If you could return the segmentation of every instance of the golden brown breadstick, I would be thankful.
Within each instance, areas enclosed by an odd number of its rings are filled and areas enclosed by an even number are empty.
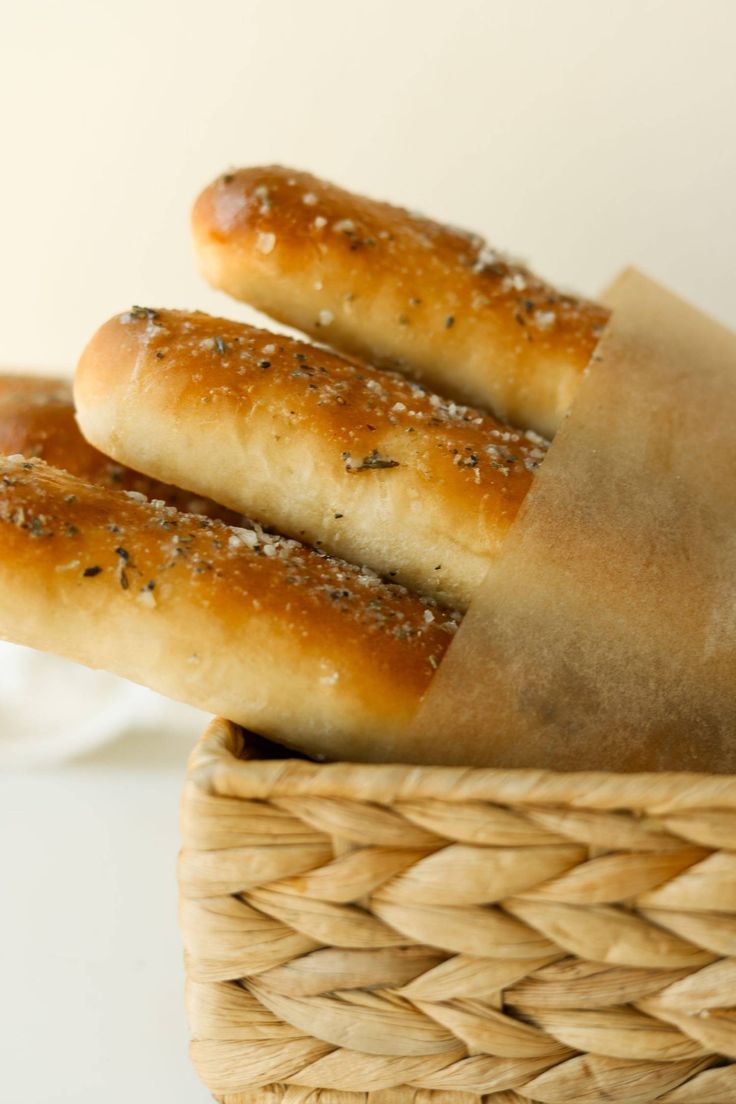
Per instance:
[[[154,499],[161,499],[183,511],[220,518],[230,524],[241,524],[240,515],[210,500],[168,484],[162,483],[112,460],[89,444],[81,434],[75,417],[71,382],[56,378],[7,374],[0,376],[0,454],[21,454],[27,457],[39,457],[51,465],[65,470],[88,482],[112,489],[134,490]]]
[[[208,711],[220,713],[277,740],[317,754],[372,760],[401,757],[401,735],[450,641],[458,619],[363,570],[257,530],[233,528],[205,517],[181,514],[162,503],[148,503],[136,492],[114,492],[94,487],[37,460],[0,458],[0,637],[57,653],[88,665],[112,671]]]
[[[383,366],[398,368],[423,380],[440,393],[490,409],[507,420],[551,436],[568,409],[608,314],[605,308],[560,292],[492,249],[479,236],[442,225],[394,206],[350,193],[306,173],[272,166],[229,172],[215,181],[200,196],[193,210],[193,235],[200,269],[210,284],[335,347]]]
[[[533,432],[526,435],[477,411],[442,400],[396,374],[357,365],[313,345],[203,314],[138,309],[113,318],[96,333],[82,356],[74,385],[80,427],[91,442],[123,463],[134,463],[151,475],[208,495],[267,525],[392,578],[455,607],[466,608],[531,484],[533,470],[544,454],[546,442]]]

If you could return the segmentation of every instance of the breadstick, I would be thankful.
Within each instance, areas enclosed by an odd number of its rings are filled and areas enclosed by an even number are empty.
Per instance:
[[[382,366],[396,367],[422,380],[443,395],[493,410],[498,416],[551,437],[568,409],[608,314],[603,307],[562,293],[489,247],[479,236],[437,223],[394,206],[356,195],[302,172],[273,166],[229,172],[212,183],[196,200],[192,221],[196,255],[203,275],[212,285],[341,350]]]
[[[110,488],[133,490],[188,512],[220,518],[230,524],[241,524],[241,516],[210,500],[157,481],[112,460],[89,444],[81,434],[75,418],[71,383],[63,379],[8,374],[0,376],[0,454],[21,454],[27,457],[38,457],[91,483]]]
[[[221,714],[289,746],[332,757],[377,760],[402,758],[401,735],[449,644],[458,619],[363,570],[255,529],[238,529],[205,517],[182,514],[162,503],[148,503],[136,492],[115,492],[92,486],[39,460],[0,458],[0,637],[57,653],[90,666],[103,668],[208,711]]]
[[[80,426],[89,440],[122,463],[134,463],[151,475],[211,497],[273,528],[373,570],[456,608],[466,608],[529,488],[547,442],[534,433],[526,435],[476,411],[441,400],[399,375],[359,365],[306,343],[203,314],[138,309],[113,318],[95,335],[82,356],[74,385]]]

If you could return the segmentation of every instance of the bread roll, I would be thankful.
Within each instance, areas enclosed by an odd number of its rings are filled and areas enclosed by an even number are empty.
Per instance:
[[[401,734],[426,689],[452,637],[457,619],[362,570],[287,541],[145,501],[137,492],[116,492],[94,487],[37,459],[0,458],[0,637],[117,673],[208,711],[219,713],[282,743],[335,758],[377,760],[402,758]]]
[[[551,437],[566,413],[608,314],[604,308],[560,292],[489,247],[479,236],[445,226],[396,207],[359,196],[293,169],[272,166],[230,172],[216,180],[199,196],[193,211],[193,235],[199,267],[210,284],[347,353],[410,373],[444,395],[493,410],[500,417]]]
[[[81,434],[75,418],[71,383],[62,379],[7,374],[0,376],[0,454],[21,454],[27,457],[38,457],[91,483],[110,488],[133,490],[188,512],[220,518],[230,524],[241,524],[241,516],[210,500],[157,481],[112,460],[89,444]]]
[[[112,318],[93,338],[81,358],[74,386],[80,426],[89,440],[122,463],[134,463],[149,474],[211,497],[278,530],[390,577],[454,607],[465,609],[527,492],[547,443],[534,433],[526,435],[472,409],[439,399],[398,375],[355,364],[310,344],[202,314],[137,310]]]

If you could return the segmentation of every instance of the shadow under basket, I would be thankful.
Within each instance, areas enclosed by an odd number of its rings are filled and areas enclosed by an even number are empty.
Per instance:
[[[183,844],[179,876],[193,1060],[202,1080],[221,1104],[541,1104],[610,1102],[674,1104],[735,1104],[736,1088],[736,776],[661,773],[632,775],[317,763],[299,759],[274,759],[274,750],[224,720],[215,720],[192,754],[183,804]]]

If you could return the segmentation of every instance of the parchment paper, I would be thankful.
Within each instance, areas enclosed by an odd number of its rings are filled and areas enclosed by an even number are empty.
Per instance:
[[[632,269],[618,279],[604,298],[615,312],[573,406],[535,479],[535,483],[498,559],[473,603],[415,719],[409,741],[425,761],[561,769],[736,771],[736,336]]]

